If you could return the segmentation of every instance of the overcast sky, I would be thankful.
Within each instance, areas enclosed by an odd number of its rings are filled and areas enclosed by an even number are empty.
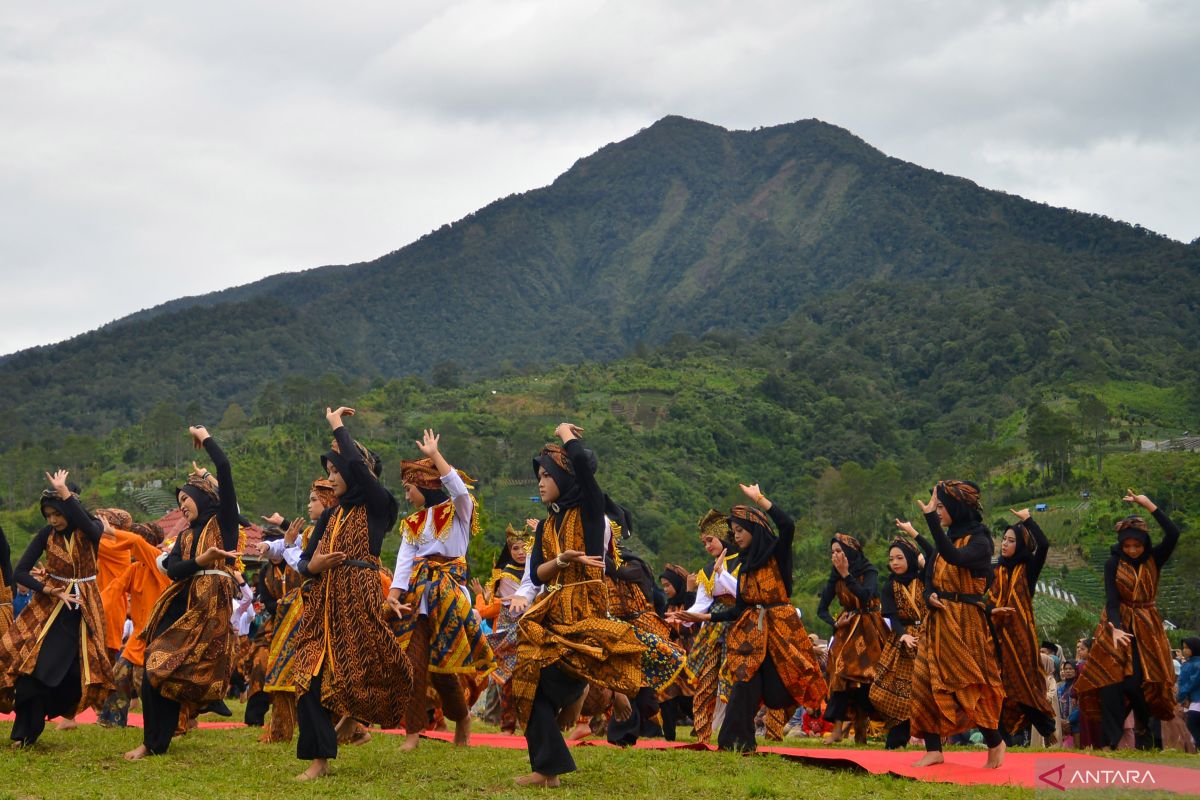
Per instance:
[[[1134,222],[1185,242],[1200,236],[1200,1],[972,2],[682,0],[474,2],[395,0],[376,2],[143,2],[6,2],[0,16],[0,353],[57,341],[170,299],[242,284],[277,272],[373,259],[500,197],[546,185],[578,159],[671,113],[741,129],[814,117],[846,128],[891,155],[1021,196]]]

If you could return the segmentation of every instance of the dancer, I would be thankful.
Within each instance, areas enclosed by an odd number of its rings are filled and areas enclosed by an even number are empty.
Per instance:
[[[732,623],[709,620],[701,624],[688,654],[687,671],[693,682],[693,734],[699,743],[708,744],[714,727],[719,728],[730,691],[731,681],[725,666],[727,632]],[[698,572],[695,602],[686,611],[690,614],[708,614],[730,610],[735,606],[739,567],[737,549],[732,540],[728,517],[715,509],[710,509],[698,523],[701,543],[712,560],[711,564]],[[671,621],[692,624],[684,615],[676,612],[668,616]]]
[[[439,450],[439,435],[426,429],[417,445],[424,459],[402,462],[401,469],[407,501],[418,510],[401,522],[402,540],[387,602],[397,607],[403,599],[414,612],[402,618],[401,637],[408,640],[406,652],[412,672],[412,694],[405,725],[407,737],[401,751],[415,750],[428,723],[426,688],[431,684],[439,697],[444,715],[455,722],[455,745],[464,746],[470,742],[470,706],[459,676],[485,677],[494,668],[494,656],[466,594],[459,587],[465,583],[468,569],[466,556],[471,537],[479,532],[477,503],[467,487],[474,482],[466,474],[451,467]]]
[[[12,578],[32,591],[31,601],[0,639],[0,711],[15,710],[15,720],[10,733],[14,748],[32,746],[43,732],[46,720],[61,716],[70,719],[86,707],[98,709],[113,686],[110,661],[105,645],[105,627],[99,589],[95,586],[97,553],[104,523],[84,510],[75,487],[67,486],[68,472],[61,470],[45,475],[52,488],[41,493],[41,511],[48,524],[34,536],[15,568]],[[44,553],[45,559],[44,583],[30,573]]]
[[[340,406],[337,410],[326,409],[326,419],[334,433],[334,444],[321,460],[340,503],[325,511],[316,525],[298,565],[299,574],[312,579],[304,599],[304,612],[295,635],[295,653],[292,670],[299,696],[297,702],[297,757],[312,762],[296,779],[307,780],[325,776],[337,751],[337,732],[331,713],[343,724],[355,719],[394,728],[402,724],[412,688],[412,674],[402,647],[386,617],[381,593],[379,556],[384,536],[396,523],[399,508],[396,499],[377,479],[382,467],[378,457],[352,439],[342,419],[354,415],[354,409]],[[390,608],[399,615],[412,610],[395,601]]]
[[[1049,541],[1027,509],[1012,512],[1020,521],[1006,528],[1001,542],[1001,556],[994,571],[993,581],[989,594],[992,621],[999,646],[999,654],[1005,694],[1001,717],[1001,731],[1010,746],[1019,732],[1032,725],[1050,746],[1056,742],[1056,715],[1046,695],[1046,682],[1039,660],[1038,637],[1032,599],[1049,550]]]
[[[927,504],[920,504],[937,551],[926,567],[925,598],[930,610],[922,629],[914,671],[911,733],[925,739],[926,755],[913,766],[927,766],[943,763],[942,743],[945,738],[978,726],[988,748],[986,768],[1000,768],[1006,747],[998,728],[1003,698],[1003,688],[985,601],[992,570],[993,539],[982,521],[979,487],[969,481],[948,480],[937,483]]]
[[[516,718],[524,729],[532,772],[515,780],[518,785],[558,787],[561,775],[576,770],[556,720],[559,711],[580,699],[588,683],[632,696],[644,682],[641,665],[644,648],[630,625],[607,617],[607,602],[603,579],[605,539],[612,535],[606,516],[607,499],[595,480],[595,457],[579,438],[583,430],[564,422],[555,430],[563,445],[547,444],[532,461],[541,497],[550,514],[535,530],[535,542],[527,561],[534,584],[548,588],[520,619],[518,661],[511,682]]]
[[[528,574],[527,552],[532,546],[532,531],[536,528],[537,520],[527,520],[523,530],[517,530],[511,525],[506,527],[504,548],[494,567],[489,585],[477,591],[486,608],[480,614],[493,623],[493,632],[486,637],[495,657],[496,667],[489,677],[499,696],[499,725],[502,733],[514,733],[516,724],[509,682],[516,664],[518,640],[518,621],[529,602],[522,590],[528,582],[531,591],[532,584]]]
[[[143,744],[124,755],[128,761],[165,753],[180,721],[181,709],[186,705],[189,714],[226,697],[236,654],[237,641],[229,617],[237,587],[234,572],[240,533],[240,521],[231,465],[226,455],[204,426],[189,427],[194,447],[206,450],[216,469],[216,479],[204,469],[195,470],[175,494],[189,527],[180,533],[165,561],[166,572],[173,582],[159,597],[141,636],[145,643],[145,668],[142,682]]]
[[[792,586],[792,543],[796,526],[790,516],[763,495],[757,484],[739,486],[754,506],[735,505],[727,518],[739,553],[739,572],[735,607],[703,614],[683,612],[683,617],[692,621],[732,622],[726,637],[726,663],[733,682],[723,722],[718,734],[718,747],[723,750],[754,751],[756,747],[754,719],[761,703],[772,709],[785,709],[800,705],[810,709],[820,707],[828,688],[805,628],[790,601]],[[772,522],[778,529],[778,536],[772,531]]]
[[[864,554],[861,543],[854,537],[838,532],[831,540],[831,571],[817,608],[817,616],[830,625],[835,635],[830,646],[828,675],[830,694],[823,718],[835,724],[831,742],[840,741],[844,730],[853,724],[856,744],[866,743],[872,707],[868,696],[882,650],[886,628],[881,614],[877,570]],[[842,610],[836,620],[830,615],[829,606],[836,595]]]
[[[888,730],[885,746],[889,750],[904,747],[910,739],[910,720],[912,709],[912,685],[918,644],[927,610],[924,597],[923,567],[933,556],[933,546],[917,532],[911,523],[895,520],[896,525],[907,535],[894,538],[889,547],[888,563],[890,574],[881,592],[881,612],[891,624],[890,634],[884,646],[869,694],[872,705],[882,717]]]
[[[1106,605],[1089,650],[1086,667],[1075,684],[1082,713],[1101,722],[1102,742],[1094,743],[1115,751],[1123,734],[1123,723],[1131,710],[1134,716],[1135,741],[1139,750],[1153,747],[1150,716],[1166,721],[1174,717],[1176,676],[1171,662],[1170,648],[1156,602],[1161,572],[1173,553],[1180,535],[1178,527],[1147,497],[1129,490],[1123,500],[1149,511],[1163,531],[1163,540],[1156,545],[1151,542],[1145,518],[1131,514],[1116,524],[1117,541],[1105,566]]]

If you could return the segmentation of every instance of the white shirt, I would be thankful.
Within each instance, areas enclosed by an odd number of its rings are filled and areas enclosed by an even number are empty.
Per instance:
[[[265,542],[267,549],[262,555],[273,563],[283,562],[298,572],[298,565],[303,553],[303,548],[300,544],[300,539],[298,535],[296,540],[291,546],[287,546],[284,539],[276,539]]]
[[[722,569],[713,579],[713,592],[711,596],[703,582],[697,582],[696,595],[696,601],[687,611],[693,613],[706,613],[712,604],[715,596],[721,596],[736,597],[737,585],[737,578],[727,569]]]
[[[233,607],[231,618],[231,623],[239,636],[247,636],[255,616],[253,605],[253,590],[247,585],[243,584],[239,590],[239,594],[234,596],[232,601]]]
[[[444,539],[435,538],[433,513],[426,514],[424,527],[416,543],[411,543],[405,534],[399,549],[391,588],[408,592],[414,560],[435,555],[451,558],[458,558],[466,555],[471,535],[471,517],[474,511],[474,504],[461,477],[452,468],[448,474],[440,477],[443,487],[449,496],[455,510],[450,529]],[[426,603],[423,598],[420,613],[427,613]]]

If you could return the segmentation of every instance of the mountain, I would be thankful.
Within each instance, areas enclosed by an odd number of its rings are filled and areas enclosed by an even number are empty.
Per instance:
[[[0,361],[0,440],[11,442],[75,431],[100,433],[140,420],[156,402],[188,405],[211,420],[233,402],[249,406],[267,381],[291,374],[385,377],[428,373],[438,363],[453,362],[471,372],[490,373],[525,365],[606,360],[679,334],[754,336],[773,325],[801,326],[894,365],[903,387],[941,391],[941,411],[951,412],[955,397],[991,383],[1017,392],[1042,382],[1072,378],[1131,378],[1168,383],[1195,364],[1200,329],[1200,250],[1107,218],[1044,206],[888,157],[845,130],[813,119],[752,131],[734,131],[678,117],[671,117],[581,160],[548,187],[505,198],[370,263],[318,268],[165,304],[56,345],[23,351]]]

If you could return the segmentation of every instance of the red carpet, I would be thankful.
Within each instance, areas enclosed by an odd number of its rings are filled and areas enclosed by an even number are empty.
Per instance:
[[[946,763],[928,768],[914,768],[909,765],[921,756],[920,750],[892,751],[834,748],[804,748],[761,746],[758,753],[777,755],[810,765],[834,768],[856,768],[875,774],[888,774],[918,780],[966,785],[1010,785],[1031,788],[1088,788],[1145,789],[1200,796],[1200,756],[1196,759],[1197,768],[1097,757],[1076,751],[1064,751],[1032,753],[1009,751],[1002,769],[990,770],[982,768],[986,755],[984,751],[945,753]],[[524,737],[500,734],[477,733],[472,735],[472,746],[525,750]],[[682,749],[701,750],[714,748],[692,743],[672,743],[660,740],[643,740],[635,747],[648,750]],[[199,727],[206,729],[226,729],[243,727],[242,723],[230,721],[213,722],[203,721]],[[603,740],[587,739],[570,741],[571,746],[614,747]],[[447,742],[454,738],[451,732],[425,732],[424,738]],[[77,716],[77,721],[84,724],[95,723],[96,714],[89,710]],[[130,713],[129,724],[139,728],[142,723],[142,716]],[[383,730],[385,734],[402,735],[404,730]],[[0,720],[12,721],[12,714],[0,715]]]

